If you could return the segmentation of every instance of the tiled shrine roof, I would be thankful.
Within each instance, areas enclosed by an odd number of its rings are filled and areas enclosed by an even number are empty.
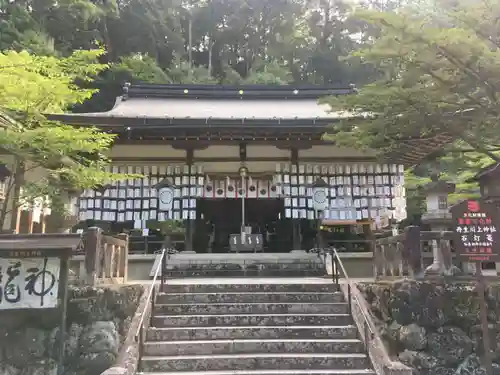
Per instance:
[[[328,105],[318,103],[318,99],[325,96],[355,94],[355,87],[271,85],[224,86],[214,85],[130,85],[126,84],[122,96],[118,97],[114,107],[106,112],[51,115],[50,118],[74,125],[94,125],[119,135],[120,140],[138,140],[145,142],[180,140],[195,141],[248,141],[292,140],[302,142],[325,143],[322,139],[327,126],[333,122],[352,117],[348,112],[332,112]],[[392,162],[401,163],[409,166],[417,164],[430,155],[440,150],[446,144],[453,141],[453,137],[439,132],[424,138],[418,137],[403,140],[385,157]]]
[[[199,127],[222,120],[231,121],[259,120],[277,122],[281,120],[299,120],[313,124],[348,117],[346,113],[330,111],[328,105],[318,103],[318,98],[331,95],[341,95],[355,93],[354,88],[344,88],[308,86],[304,87],[286,86],[268,86],[256,85],[235,87],[207,85],[138,85],[134,86],[125,86],[123,95],[117,98],[116,105],[108,112],[56,115],[51,117],[70,123],[77,124],[111,125],[119,122],[123,125],[133,119],[136,125],[142,126],[162,121],[164,126],[196,120]]]

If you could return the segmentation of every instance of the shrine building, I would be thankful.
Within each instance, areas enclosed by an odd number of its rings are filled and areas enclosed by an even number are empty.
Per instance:
[[[126,180],[106,186],[102,191],[84,191],[78,198],[75,211],[80,225],[98,225],[111,232],[136,231],[148,238],[164,222],[180,226],[183,234],[179,250],[200,253],[226,253],[234,251],[229,240],[242,232],[262,235],[259,251],[266,253],[285,253],[295,250],[306,250],[315,246],[315,230],[318,219],[344,230],[332,230],[332,237],[350,231],[364,238],[379,226],[400,221],[406,218],[406,202],[404,184],[404,169],[442,146],[443,140],[432,139],[401,142],[401,148],[382,158],[375,153],[337,146],[333,141],[325,141],[324,136],[330,124],[349,119],[349,114],[331,111],[330,106],[317,102],[322,96],[355,95],[354,87],[282,86],[257,85],[243,86],[125,84],[123,93],[109,112],[51,115],[52,119],[76,126],[96,126],[105,131],[118,135],[110,153],[113,172],[140,174],[143,178]],[[361,251],[371,251],[363,245]]]

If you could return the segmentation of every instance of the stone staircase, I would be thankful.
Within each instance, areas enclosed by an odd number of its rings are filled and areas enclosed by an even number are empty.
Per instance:
[[[348,312],[348,306],[341,292],[336,292],[331,284],[299,284],[165,285],[165,289],[158,294],[152,324],[147,333],[142,360],[142,373],[154,375],[300,375],[312,374],[323,375],[374,375],[371,365],[357,331]]]

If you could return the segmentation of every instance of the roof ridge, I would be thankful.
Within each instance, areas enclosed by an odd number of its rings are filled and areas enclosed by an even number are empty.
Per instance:
[[[327,96],[336,95],[344,95],[356,93],[356,89],[354,85],[345,86],[325,85],[321,86],[317,85],[224,85],[192,84],[141,84],[133,85],[126,83],[123,88],[123,96],[125,100],[131,97],[141,97],[145,98],[150,97],[195,99],[199,98],[214,99],[261,99],[316,99]]]

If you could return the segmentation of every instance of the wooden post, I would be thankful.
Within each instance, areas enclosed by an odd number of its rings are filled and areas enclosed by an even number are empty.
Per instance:
[[[483,365],[486,370],[486,375],[493,375],[490,336],[487,317],[486,290],[486,286],[484,278],[481,271],[481,261],[476,262],[476,271],[475,275],[477,280],[477,290],[479,299],[480,309],[480,319],[482,331],[483,349],[484,349],[483,360]]]
[[[424,277],[424,272],[423,265],[421,244],[420,239],[421,235],[420,231],[420,227],[416,226],[410,226],[405,229],[404,250],[404,256],[410,261],[408,262],[414,278],[418,279]]]
[[[42,213],[40,216],[40,226],[41,224],[40,230],[42,234],[46,233],[46,223],[47,217]]]
[[[126,242],[124,247],[120,249],[119,272],[118,278],[119,277],[123,277],[123,283],[127,283],[128,277],[128,262],[129,242],[129,238],[128,234],[124,233],[118,235],[118,239],[119,238]]]
[[[91,227],[86,231],[84,235],[85,257],[85,280],[86,284],[91,285],[96,285],[98,277],[99,269],[99,262],[101,257],[102,245],[102,229],[97,227]]]
[[[16,234],[20,234],[21,224],[21,214],[22,212],[20,207],[16,207],[13,211],[13,215],[14,229]]]
[[[440,238],[441,236],[438,246],[439,244],[440,255],[446,272],[450,271],[453,265],[451,247],[450,242],[446,239],[445,238],[444,232],[442,232]]]
[[[373,244],[373,266],[374,278],[377,280],[379,278],[381,271],[381,266],[380,262],[381,254],[381,245],[378,245],[375,241]]]
[[[66,342],[67,313],[68,295],[69,273],[69,256],[65,253],[61,258],[60,262],[61,266],[60,271],[60,282],[59,297],[61,313],[60,323],[59,330],[59,340],[57,372],[57,375],[64,375],[64,365]]]
[[[28,234],[32,234],[33,232],[34,227],[33,214],[33,209],[32,206],[28,212]]]
[[[301,219],[292,218],[292,232],[293,250],[302,250],[302,243],[301,234],[302,230],[301,225]],[[291,162],[296,168],[296,176],[298,182],[299,180],[299,151],[296,147],[292,147],[290,156]],[[293,171],[293,167],[291,171]]]

